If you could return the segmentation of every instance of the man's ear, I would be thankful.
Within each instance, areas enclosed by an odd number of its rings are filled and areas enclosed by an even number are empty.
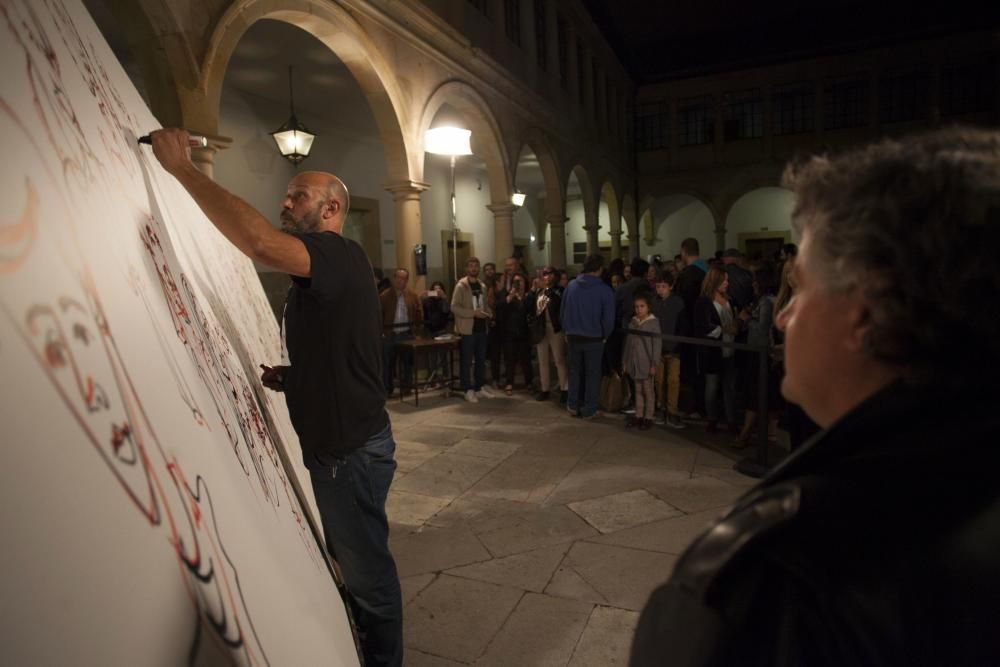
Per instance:
[[[844,296],[845,318],[848,325],[844,341],[845,345],[850,352],[863,352],[866,346],[865,342],[874,324],[874,316],[870,304],[859,289],[855,289],[849,294]]]
[[[330,212],[330,217],[334,217],[338,214],[341,209],[341,205],[339,201],[335,199],[329,199],[327,206]]]

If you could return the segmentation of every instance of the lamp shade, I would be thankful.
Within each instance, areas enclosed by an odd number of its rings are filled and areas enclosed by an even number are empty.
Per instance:
[[[298,164],[308,156],[316,135],[298,121],[293,113],[289,120],[271,134],[275,141],[282,156],[294,164]]]
[[[525,194],[519,191],[515,191],[511,197],[511,201],[515,206],[519,207],[523,206],[526,198]]]
[[[425,134],[425,151],[429,153],[451,156],[471,155],[471,131],[463,128],[445,126],[427,130]]]

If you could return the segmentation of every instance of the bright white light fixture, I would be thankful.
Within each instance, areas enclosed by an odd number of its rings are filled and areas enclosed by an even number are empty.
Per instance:
[[[536,238],[534,234],[531,234],[530,237],[530,242],[535,242]]]
[[[512,194],[511,201],[515,206],[519,207],[523,206],[526,198],[526,195],[518,190],[514,190],[516,191]]]
[[[456,127],[444,126],[427,130],[425,134],[425,151],[430,153],[449,156],[456,156],[471,155],[471,130]]]
[[[295,116],[292,82],[292,67],[289,66],[289,84],[290,118],[280,127],[271,134],[276,143],[281,155],[296,165],[306,158],[309,154],[316,135],[308,130]]]

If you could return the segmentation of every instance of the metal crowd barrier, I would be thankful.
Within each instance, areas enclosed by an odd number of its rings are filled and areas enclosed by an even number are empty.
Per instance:
[[[744,474],[756,478],[760,478],[766,475],[772,467],[768,460],[768,389],[770,354],[770,347],[766,345],[762,347],[741,343],[718,341],[712,339],[652,333],[624,328],[622,332],[627,335],[635,335],[647,337],[658,337],[665,341],[687,344],[697,346],[727,348],[756,353],[758,361],[757,444],[756,456],[743,458],[734,465],[735,469]]]

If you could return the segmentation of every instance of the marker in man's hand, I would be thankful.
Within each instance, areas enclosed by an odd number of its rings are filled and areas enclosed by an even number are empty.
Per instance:
[[[208,140],[205,136],[197,135],[189,135],[189,148],[202,148],[207,147]],[[150,135],[146,134],[138,138],[138,143],[151,145],[152,143]]]

